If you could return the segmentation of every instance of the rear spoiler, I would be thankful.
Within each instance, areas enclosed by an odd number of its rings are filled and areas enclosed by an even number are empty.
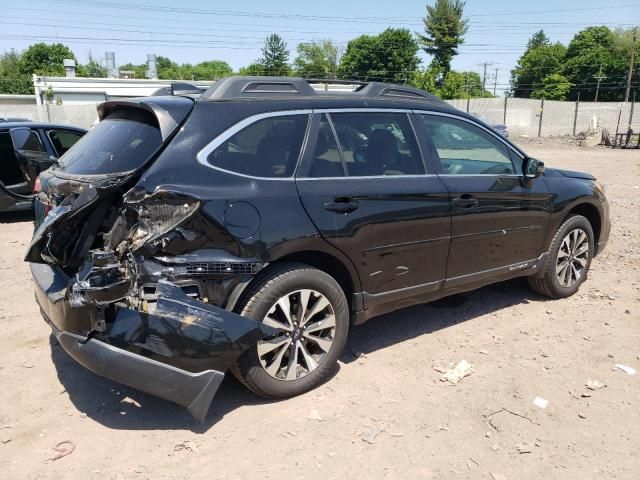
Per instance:
[[[169,137],[190,113],[195,103],[193,99],[186,97],[176,96],[164,97],[145,97],[122,100],[116,100],[104,102],[98,105],[97,108],[99,119],[102,120],[112,112],[119,109],[140,109],[151,113],[154,117],[160,130],[163,142]]]

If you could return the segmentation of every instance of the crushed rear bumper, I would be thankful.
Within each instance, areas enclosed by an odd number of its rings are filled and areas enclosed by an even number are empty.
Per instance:
[[[110,305],[107,312],[99,307],[90,305],[75,307],[68,303],[72,282],[59,268],[43,264],[31,264],[36,296],[44,318],[50,325],[62,348],[81,365],[101,376],[184,406],[199,421],[203,421],[213,398],[224,377],[224,373],[239,356],[265,336],[274,334],[275,330],[256,321],[195,300],[184,294],[181,289],[169,281],[161,280],[158,284],[158,300],[154,313],[146,313],[120,306]]]

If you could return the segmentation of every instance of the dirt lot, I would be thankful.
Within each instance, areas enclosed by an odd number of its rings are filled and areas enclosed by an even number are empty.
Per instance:
[[[351,332],[348,348],[333,379],[313,392],[287,401],[266,402],[245,391],[232,377],[226,379],[204,424],[195,424],[183,409],[100,378],[78,366],[54,343],[33,299],[28,265],[21,260],[32,229],[30,219],[3,219],[0,230],[0,478],[146,479],[331,478],[450,479],[640,479],[640,372],[631,376],[613,367],[619,363],[640,369],[640,152],[598,148],[584,149],[564,143],[529,140],[524,148],[553,166],[590,171],[606,183],[614,222],[609,248],[593,262],[589,280],[573,298],[549,302],[531,293],[523,280],[510,281],[428,305],[418,306],[377,318]],[[436,368],[464,360],[474,364],[473,373],[456,385],[441,382]],[[53,462],[55,445],[66,440],[76,445],[72,453]],[[584,384],[591,379],[607,385],[603,389],[588,390]],[[537,396],[549,401],[546,410],[533,405]]]

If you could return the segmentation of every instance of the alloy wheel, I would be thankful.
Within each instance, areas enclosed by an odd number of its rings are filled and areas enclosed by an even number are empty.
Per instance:
[[[257,353],[263,369],[271,376],[280,380],[291,381],[299,379],[314,371],[321,363],[330,349],[334,338],[336,322],[335,313],[332,305],[322,293],[309,289],[302,289],[287,294],[274,303],[263,320],[264,324],[279,330],[277,334],[262,340],[257,345]]]
[[[585,231],[579,228],[576,228],[568,233],[561,242],[556,261],[556,274],[559,284],[563,287],[571,287],[582,278],[586,271],[586,268],[589,257],[589,238]]]

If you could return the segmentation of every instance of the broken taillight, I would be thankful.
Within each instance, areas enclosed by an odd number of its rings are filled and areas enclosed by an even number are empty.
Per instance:
[[[164,235],[177,227],[193,215],[200,205],[200,201],[188,195],[165,191],[159,191],[152,194],[142,194],[138,191],[130,191],[125,197],[125,204],[137,213],[137,225],[132,238],[133,242],[132,250],[135,250],[143,245]]]

